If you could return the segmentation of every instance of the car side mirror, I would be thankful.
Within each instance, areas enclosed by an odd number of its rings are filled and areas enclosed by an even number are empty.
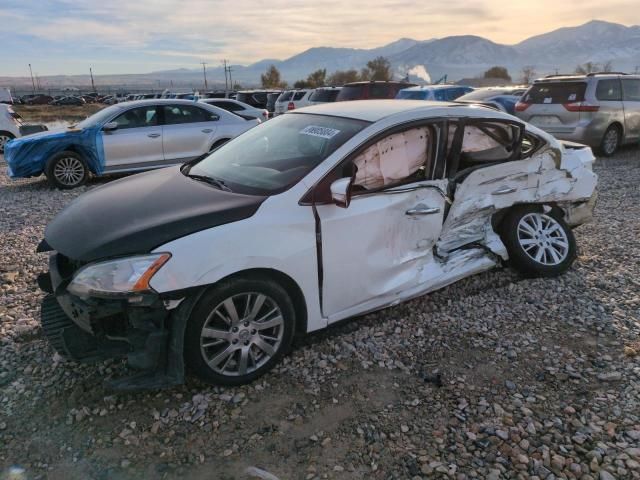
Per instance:
[[[118,127],[118,123],[116,122],[109,122],[104,125],[102,129],[103,131],[107,132],[116,130]]]
[[[335,205],[342,208],[346,208],[349,206],[351,198],[352,178],[347,177],[336,180],[332,183],[330,187],[331,195],[333,201]]]

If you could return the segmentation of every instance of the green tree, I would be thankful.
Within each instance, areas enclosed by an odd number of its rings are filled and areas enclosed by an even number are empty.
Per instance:
[[[308,80],[304,80],[300,79],[302,80],[298,80],[293,84],[293,88],[297,89],[310,88],[312,87],[309,84]]]
[[[508,72],[507,68],[500,66],[494,66],[484,72],[484,78],[496,78],[503,79],[509,82],[511,82],[512,79]]]
[[[368,62],[366,67],[361,70],[360,76],[362,80],[383,81],[391,80],[393,76],[389,60],[382,56],[380,56]]]
[[[326,80],[326,84],[332,86],[341,86],[347,83],[355,82],[360,80],[360,77],[358,73],[354,68],[350,70],[342,71],[339,70],[332,73]]]
[[[576,67],[575,72],[577,74],[581,74],[583,75],[596,72],[611,72],[613,67],[612,61],[608,61],[602,65],[600,64],[589,61]]]
[[[522,84],[528,85],[529,84],[534,80],[536,76],[535,67],[530,65],[523,67],[521,72],[522,80]]]
[[[275,65],[270,65],[267,69],[265,73],[261,75],[261,79],[262,87],[267,89],[276,88],[282,88],[286,85],[281,79],[281,75],[279,71]]]
[[[326,69],[319,69],[308,75],[306,82],[309,88],[316,88],[321,87],[325,85],[326,77]]]

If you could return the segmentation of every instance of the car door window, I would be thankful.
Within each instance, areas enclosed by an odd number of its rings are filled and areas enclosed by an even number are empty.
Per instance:
[[[306,92],[302,91],[300,92],[296,92],[294,95],[293,99],[294,101],[298,101],[304,98]]]
[[[640,101],[640,79],[622,79],[624,98],[625,101]]]
[[[128,110],[114,119],[113,122],[117,123],[119,129],[139,128],[143,127],[158,126],[158,121],[157,110],[156,106],[148,106],[146,107],[141,107]]]
[[[598,82],[596,89],[596,98],[601,101],[618,101],[622,100],[622,94],[620,81],[617,79],[611,79],[605,80],[603,79]]]
[[[184,124],[205,122],[217,120],[219,118],[216,114],[195,106],[189,105],[172,105],[163,107],[164,115],[164,122],[166,125],[175,124]]]

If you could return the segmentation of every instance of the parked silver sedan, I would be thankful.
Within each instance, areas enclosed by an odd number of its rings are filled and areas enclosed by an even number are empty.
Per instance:
[[[187,162],[211,151],[231,139],[258,124],[260,120],[242,117],[217,107],[194,101],[171,99],[154,99],[120,103],[106,108],[68,129],[41,133],[8,142],[4,152],[11,178],[20,178],[38,176],[44,173],[51,184],[59,188],[66,189],[77,187],[85,183],[91,174],[95,175],[146,170]]]

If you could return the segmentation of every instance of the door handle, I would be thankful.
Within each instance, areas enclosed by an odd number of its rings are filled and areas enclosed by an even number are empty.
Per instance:
[[[148,134],[148,137],[153,138],[157,138],[161,136],[161,134],[157,133],[152,133]]]
[[[494,195],[502,195],[516,192],[516,188],[506,186],[502,186],[497,190],[491,193]]]
[[[205,128],[207,129],[203,129],[202,132],[205,133],[210,133],[214,130],[213,129]]]
[[[436,207],[417,207],[407,210],[405,213],[410,216],[418,216],[436,214],[440,212],[440,208]]]

